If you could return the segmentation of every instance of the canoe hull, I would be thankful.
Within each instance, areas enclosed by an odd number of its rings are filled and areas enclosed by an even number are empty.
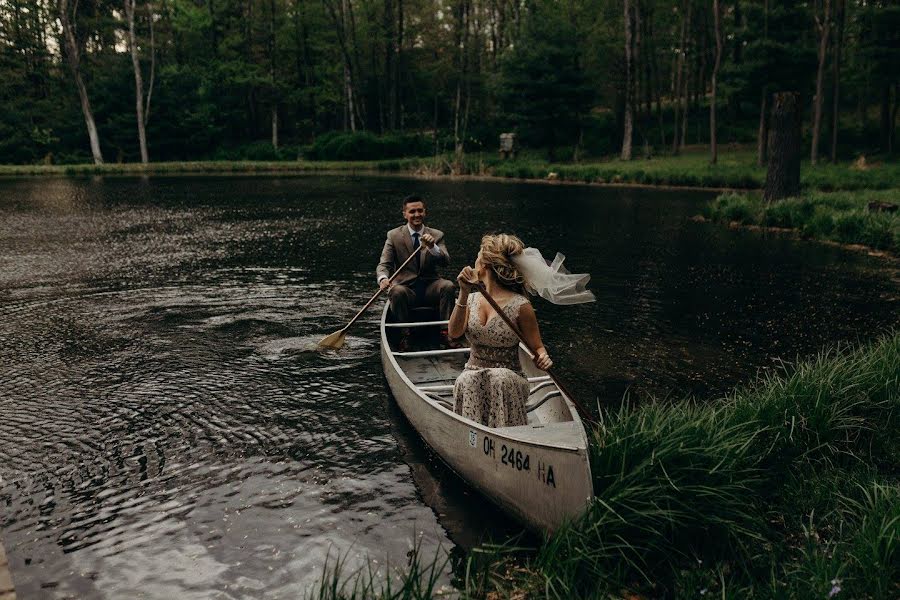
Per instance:
[[[590,502],[593,493],[586,439],[581,419],[547,425],[496,429],[488,428],[455,414],[422,394],[404,372],[398,360],[392,355],[385,330],[382,326],[382,363],[388,384],[401,410],[425,442],[463,479],[489,499],[531,528],[539,531],[552,532],[563,523],[580,515]],[[546,432],[552,443],[538,439],[542,434]]]

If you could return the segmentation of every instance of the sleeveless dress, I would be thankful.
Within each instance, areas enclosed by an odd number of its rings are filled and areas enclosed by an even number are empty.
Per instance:
[[[463,416],[490,427],[508,427],[528,424],[525,406],[530,390],[528,382],[521,369],[518,351],[519,338],[498,314],[493,315],[483,326],[480,321],[479,307],[484,298],[480,293],[474,292],[468,296],[468,319],[465,334],[471,348],[470,357],[454,385],[454,411]],[[502,310],[515,323],[522,305],[529,301],[524,296],[514,295]]]

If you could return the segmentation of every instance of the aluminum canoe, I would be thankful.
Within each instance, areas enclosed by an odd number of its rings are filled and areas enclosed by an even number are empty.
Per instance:
[[[531,529],[543,532],[552,532],[565,522],[576,518],[587,508],[593,497],[587,435],[583,423],[570,399],[561,392],[545,373],[536,368],[524,348],[520,346],[520,361],[532,389],[527,403],[528,423],[522,427],[490,428],[453,412],[453,384],[468,357],[468,348],[452,349],[428,348],[400,353],[392,348],[390,330],[401,325],[389,322],[386,304],[381,319],[381,353],[384,372],[390,389],[400,408],[413,427],[432,450],[457,474],[483,495]],[[432,321],[427,323],[414,323],[413,327],[445,327],[445,322]]]

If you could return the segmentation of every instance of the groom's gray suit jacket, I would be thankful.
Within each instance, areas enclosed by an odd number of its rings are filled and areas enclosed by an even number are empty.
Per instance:
[[[394,280],[394,284],[410,285],[417,279],[427,283],[439,279],[437,268],[445,266],[449,263],[449,255],[444,242],[444,234],[440,230],[424,227],[423,234],[427,233],[433,236],[440,251],[440,255],[433,254],[429,249],[422,250],[418,261],[412,260]],[[409,257],[413,250],[413,240],[407,225],[405,224],[388,232],[387,237],[376,272],[378,279],[391,276],[397,268]]]

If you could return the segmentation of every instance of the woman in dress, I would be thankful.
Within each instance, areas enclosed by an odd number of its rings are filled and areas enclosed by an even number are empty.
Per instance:
[[[458,338],[465,334],[471,348],[470,356],[454,387],[454,412],[490,427],[505,427],[525,425],[527,421],[525,406],[529,393],[529,384],[521,370],[518,352],[519,338],[477,290],[476,285],[479,281],[512,321],[516,323],[525,338],[537,352],[533,362],[544,371],[553,365],[541,340],[534,311],[525,294],[523,277],[511,261],[511,257],[522,254],[525,246],[520,239],[509,234],[484,235],[474,268],[467,266],[458,275],[460,292],[449,321],[448,331],[450,338]]]

